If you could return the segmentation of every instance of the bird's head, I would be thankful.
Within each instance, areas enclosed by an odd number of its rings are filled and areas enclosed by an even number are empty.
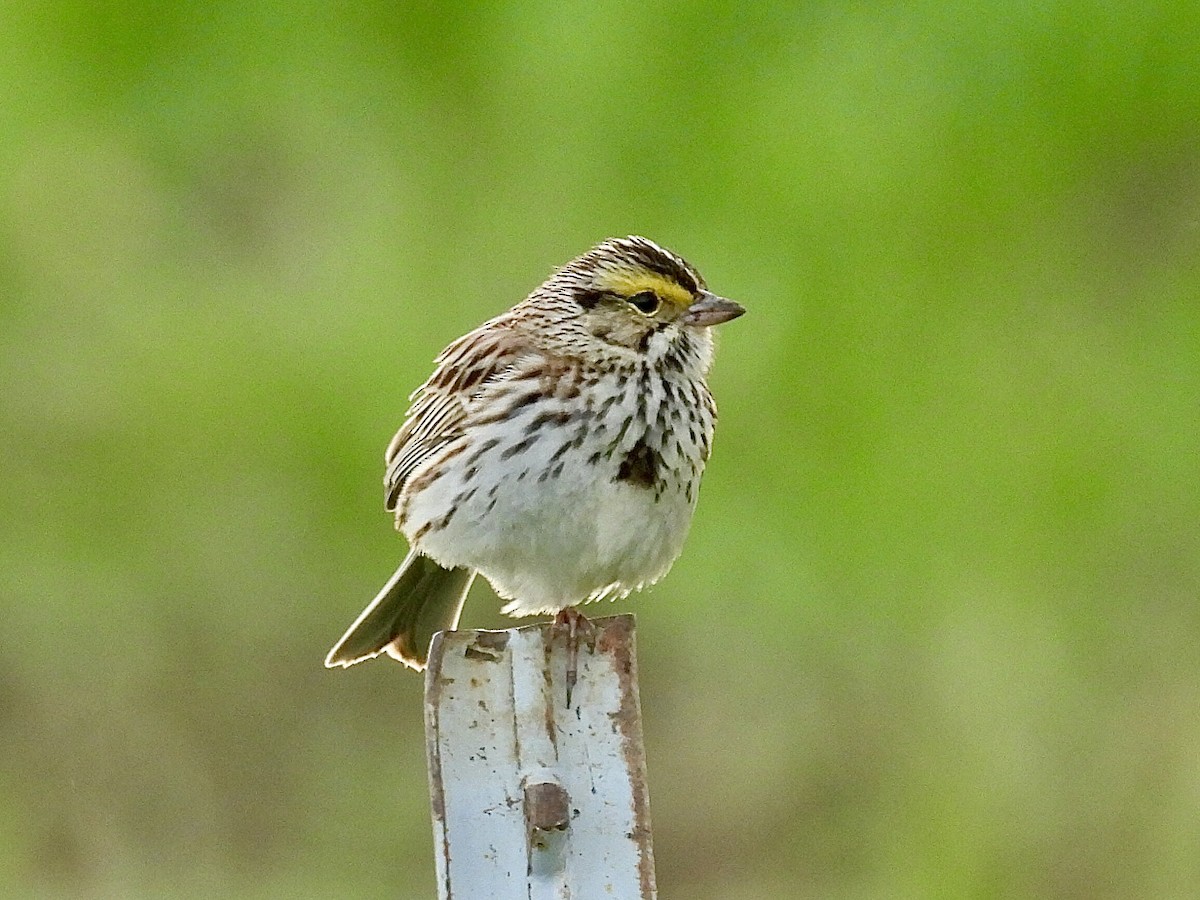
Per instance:
[[[560,268],[531,298],[554,296],[565,303],[575,326],[609,349],[626,356],[635,354],[664,359],[696,355],[698,364],[706,370],[711,351],[710,327],[744,314],[743,306],[709,292],[700,274],[682,258],[641,236],[608,239]]]

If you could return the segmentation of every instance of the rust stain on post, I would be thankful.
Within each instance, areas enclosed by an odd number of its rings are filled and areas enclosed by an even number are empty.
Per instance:
[[[507,647],[509,636],[506,632],[498,631],[481,631],[475,633],[474,640],[465,647],[464,653],[467,658],[490,662],[500,662],[503,658],[504,652]]]
[[[444,646],[444,633],[436,633],[432,639],[427,665],[425,685],[425,725],[432,815],[436,840],[439,836],[441,857],[435,868],[441,875],[441,894],[450,898],[450,875],[449,871],[450,849],[446,820],[444,786],[442,777],[440,749],[434,737],[440,733],[439,716],[441,692],[444,682],[441,676],[442,657]]]
[[[639,877],[642,894],[646,897],[654,896],[656,889],[653,861],[648,795],[648,787],[644,765],[644,748],[636,667],[635,637],[632,616],[615,617],[607,622],[598,639],[598,651],[611,657],[620,681],[620,706],[612,717],[622,737],[623,752],[631,781],[634,820],[635,826],[631,838],[637,842],[639,853]]]

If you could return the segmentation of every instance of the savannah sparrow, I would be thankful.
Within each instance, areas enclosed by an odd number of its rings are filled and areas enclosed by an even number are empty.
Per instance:
[[[401,566],[326,657],[326,667],[349,666],[384,652],[415,669],[423,669],[433,633],[456,628],[465,596],[477,572],[509,603],[501,611],[516,616],[559,612],[591,600],[625,595],[664,576],[679,554],[695,508],[698,485],[712,442],[717,409],[705,381],[714,353],[710,327],[743,314],[742,306],[708,292],[698,272],[681,258],[644,237],[608,239],[562,267],[518,305],[456,340],[441,353],[432,376],[414,393],[405,420],[386,450],[385,502],[412,548]]]

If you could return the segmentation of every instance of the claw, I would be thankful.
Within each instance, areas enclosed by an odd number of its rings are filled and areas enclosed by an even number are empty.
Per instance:
[[[555,629],[566,629],[567,660],[565,677],[566,685],[566,707],[570,707],[574,688],[578,677],[578,663],[580,636],[581,632],[586,632],[590,644],[594,644],[595,636],[595,629],[587,618],[574,607],[566,607],[556,615],[553,625]]]

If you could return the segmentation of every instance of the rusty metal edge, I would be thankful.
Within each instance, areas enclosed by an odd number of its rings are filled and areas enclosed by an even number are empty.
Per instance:
[[[636,637],[635,618],[630,613],[605,619],[598,649],[612,656],[620,687],[620,707],[614,718],[622,736],[623,749],[630,777],[636,829],[632,836],[637,842],[639,854],[639,878],[642,897],[646,900],[656,897],[656,881],[654,867],[649,806],[649,795],[637,678]]]
[[[438,632],[432,638],[425,675],[424,710],[426,749],[432,815],[435,826],[435,841],[439,836],[436,832],[440,831],[443,880],[441,895],[446,898],[450,898],[450,851],[445,812],[445,802],[439,742],[440,727],[439,716],[441,687],[441,673],[445,642],[444,633]]]

